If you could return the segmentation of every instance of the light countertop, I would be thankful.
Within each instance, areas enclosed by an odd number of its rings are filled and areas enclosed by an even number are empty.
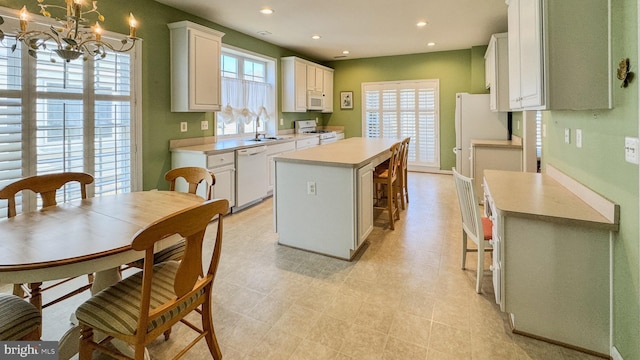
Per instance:
[[[487,140],[471,139],[471,147],[481,147],[504,148],[509,148],[522,149],[522,144],[516,141],[508,140]]]
[[[375,139],[355,137],[320,146],[283,154],[274,157],[274,161],[301,163],[331,166],[359,168],[369,162],[373,162],[375,167],[377,158],[389,151],[391,146],[395,143],[402,141],[402,139],[384,138],[386,139]]]
[[[561,184],[546,174],[492,170],[484,170],[484,177],[497,210],[504,212],[506,216],[514,216],[554,222],[573,223],[577,225],[617,231],[619,226],[618,220],[611,221]]]

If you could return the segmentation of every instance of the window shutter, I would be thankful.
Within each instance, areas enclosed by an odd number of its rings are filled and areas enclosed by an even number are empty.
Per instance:
[[[400,138],[411,137],[409,152],[409,165],[416,167],[428,167],[439,168],[439,144],[438,91],[439,84],[437,80],[367,83],[363,84],[363,107],[364,111],[363,126],[363,136],[371,138]]]

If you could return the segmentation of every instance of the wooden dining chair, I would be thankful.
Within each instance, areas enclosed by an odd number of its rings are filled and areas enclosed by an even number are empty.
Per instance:
[[[203,182],[206,189],[206,200],[210,200],[212,195],[212,188],[215,184],[215,177],[213,173],[206,169],[201,167],[180,167],[168,171],[165,175],[165,180],[170,183],[170,191],[176,191],[176,185],[177,179],[182,178],[188,183],[188,193],[196,194],[199,185]],[[181,241],[160,251],[154,255],[154,263],[158,263],[173,260],[180,260],[184,255],[185,245],[184,241]],[[144,258],[128,265],[139,268],[143,267]]]
[[[94,179],[92,175],[80,172],[63,172],[61,173],[56,173],[32,176],[21,179],[9,184],[0,190],[0,199],[8,200],[8,218],[15,217],[17,213],[16,206],[16,196],[18,192],[28,190],[40,195],[43,208],[57,205],[56,195],[58,190],[67,184],[78,182],[82,199],[87,199],[87,185],[93,183]],[[88,274],[89,279],[88,283],[49,302],[43,305],[41,303],[40,293],[47,290],[72,280],[73,278],[66,279],[48,286],[45,288],[41,288],[42,283],[20,284],[14,284],[14,294],[21,297],[30,296],[34,304],[39,308],[45,308],[82,292],[90,288],[93,280],[93,274]]]
[[[212,188],[215,184],[215,177],[211,171],[201,167],[180,167],[168,171],[165,175],[165,180],[169,182],[171,191],[176,191],[176,182],[178,178],[184,179],[188,185],[188,193],[196,194],[199,185],[204,182],[206,190],[205,200],[210,200],[212,195]]]
[[[462,220],[463,239],[462,270],[466,268],[466,256],[467,252],[478,252],[477,267],[476,292],[481,294],[482,286],[482,280],[484,273],[484,252],[493,250],[489,242],[492,238],[492,223],[490,219],[486,217],[482,217],[480,211],[474,191],[473,180],[460,174],[453,168],[453,172],[456,189]],[[477,249],[469,249],[467,245],[468,237],[477,245]]]
[[[389,218],[389,227],[393,230],[395,229],[394,222],[395,218],[399,219],[399,215],[397,185],[400,160],[401,160],[401,143],[399,142],[392,145],[389,150],[391,153],[388,167],[383,169],[378,169],[374,171],[373,179],[375,196],[375,201],[374,208],[387,211]],[[383,199],[386,200],[385,206],[381,206],[380,204]]]
[[[208,200],[208,201],[169,215],[149,225],[134,235],[131,245],[134,250],[143,251],[145,260],[143,270],[122,280],[98,293],[77,308],[76,315],[81,327],[81,336],[79,354],[79,360],[91,360],[94,350],[119,358],[129,359],[104,344],[115,338],[123,341],[134,347],[135,354],[133,359],[140,360],[144,358],[145,347],[178,322],[182,322],[200,334],[177,354],[176,358],[182,356],[201,339],[205,338],[210,352],[214,359],[220,360],[222,356],[215,334],[211,315],[212,287],[220,258],[223,234],[223,217],[228,211],[229,204],[227,199]],[[169,261],[158,264],[153,263],[155,242],[176,234],[185,238],[186,249],[183,261]],[[203,239],[209,223],[217,214],[218,218],[216,240],[206,273],[203,273]],[[194,310],[199,310],[202,326],[198,327],[183,318]],[[94,330],[108,336],[100,341],[94,340]]]
[[[0,294],[0,341],[35,341],[40,340],[40,336],[42,323],[42,317],[40,311],[33,305],[17,296],[9,294]]]
[[[408,185],[408,161],[409,145],[411,138],[407,137],[402,141],[401,150],[401,157],[400,168],[398,174],[398,183],[400,195],[401,202],[400,202],[402,210],[406,209],[406,204],[410,203],[409,202]]]

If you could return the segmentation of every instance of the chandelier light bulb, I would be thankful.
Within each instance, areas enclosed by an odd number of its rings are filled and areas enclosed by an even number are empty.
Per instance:
[[[136,29],[137,23],[135,18],[131,12],[130,15],[129,19],[130,31],[130,36],[131,38],[135,38],[136,36]]]
[[[26,9],[26,6],[23,6],[19,14],[20,20],[20,28],[22,32],[25,32],[27,29],[27,25],[28,13]]]
[[[94,28],[95,33],[95,37],[96,41],[101,41],[102,29],[97,21]]]

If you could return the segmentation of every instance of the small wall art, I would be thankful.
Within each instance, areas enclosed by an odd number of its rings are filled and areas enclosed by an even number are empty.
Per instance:
[[[340,92],[340,108],[343,109],[353,109],[353,91],[342,91],[344,92]]]

